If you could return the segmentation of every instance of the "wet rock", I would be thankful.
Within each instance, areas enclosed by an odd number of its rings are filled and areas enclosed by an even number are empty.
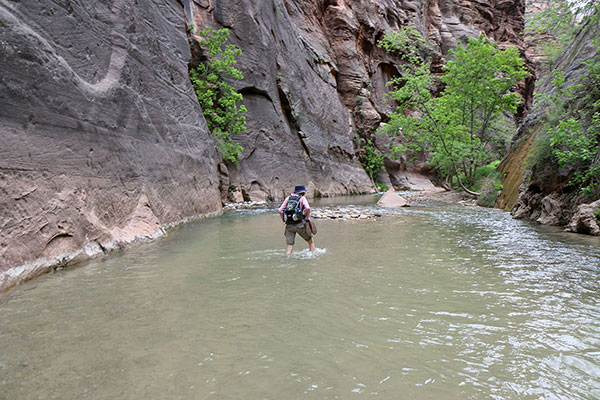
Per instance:
[[[364,220],[373,219],[377,217],[381,217],[381,213],[369,208],[345,207],[329,207],[327,208],[321,208],[311,209],[311,217],[317,219],[354,220]]]
[[[243,202],[228,203],[223,206],[224,211],[225,210],[248,209],[257,209],[266,208],[268,204],[264,201],[245,201],[247,202],[241,201]]]

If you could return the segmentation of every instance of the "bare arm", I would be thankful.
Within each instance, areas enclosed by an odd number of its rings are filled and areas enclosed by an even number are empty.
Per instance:
[[[302,199],[301,201],[303,205],[303,213],[306,221],[310,219],[310,207],[306,198],[307,197],[302,197]]]
[[[286,206],[289,199],[289,196],[288,196],[281,205],[279,209],[279,214],[282,221],[285,222],[284,215],[284,211]]]
[[[310,218],[310,208],[303,210],[305,218],[307,220],[311,219]]]

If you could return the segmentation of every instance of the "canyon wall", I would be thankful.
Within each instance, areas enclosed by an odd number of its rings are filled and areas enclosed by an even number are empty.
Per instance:
[[[188,78],[189,45],[186,37],[183,7],[173,0],[149,1],[141,8],[126,0],[84,1],[0,1],[0,230],[0,289],[57,266],[66,265],[138,240],[163,235],[165,227],[190,217],[217,212],[221,207],[216,153]]]
[[[593,205],[586,204],[586,197],[573,192],[573,188],[569,188],[569,183],[573,177],[574,171],[567,167],[561,168],[543,161],[535,161],[536,141],[542,138],[549,127],[545,126],[549,109],[545,102],[537,100],[519,128],[508,155],[499,166],[503,179],[503,189],[498,206],[511,212],[515,218],[521,218],[549,225],[562,226],[572,231],[589,234],[600,235],[600,228],[593,211],[600,209],[600,201],[596,201]],[[594,41],[600,33],[600,26],[589,21],[582,29],[571,44],[558,59],[552,71],[564,73],[566,86],[577,84],[586,72],[585,62],[599,56]],[[554,93],[555,89],[552,84],[553,75],[549,74],[540,81],[536,90],[542,97]],[[546,153],[552,151],[548,146]],[[574,106],[578,102],[570,101]]]
[[[433,70],[438,73],[450,48],[482,32],[504,45],[521,46],[524,5],[522,0],[487,3],[463,0],[265,0],[150,0],[142,3],[120,0],[87,2],[83,0],[0,0],[0,277],[1,289],[54,267],[63,266],[142,240],[162,236],[166,227],[194,217],[219,212],[224,201],[281,199],[297,183],[306,184],[312,197],[371,192],[376,189],[359,162],[360,149],[392,108],[384,102],[387,81],[398,74],[400,61],[383,52],[376,44],[386,30],[412,25],[433,43]],[[188,78],[188,68],[203,57],[188,29],[191,25],[229,28],[231,41],[244,51],[236,64],[246,78],[234,83],[244,97],[247,114],[247,130],[236,137],[245,149],[237,166],[220,162]],[[388,161],[382,179],[399,188],[431,187],[424,164],[408,165],[404,160]],[[377,137],[376,143],[384,152],[388,138]],[[529,84],[520,89],[527,105]]]
[[[386,31],[412,25],[429,41],[433,50],[432,70],[439,73],[449,50],[482,33],[499,42],[501,46],[518,46],[524,54],[524,43],[520,35],[524,27],[524,0],[483,3],[474,1],[436,0],[425,2],[419,0],[192,0],[185,2],[188,6],[188,18],[195,27],[225,27],[231,30],[230,40],[243,51],[237,64],[246,77],[235,85],[244,94],[248,115],[248,131],[239,135],[237,139],[244,148],[239,168],[222,168],[224,187],[248,200],[281,198],[293,182],[306,183],[311,194],[328,195],[372,191],[372,184],[360,165],[358,157],[361,148],[392,110],[392,106],[384,101],[388,81],[399,74],[401,60],[386,53],[376,45]],[[378,180],[398,189],[432,187],[426,176],[428,171],[424,163],[409,164],[404,160],[395,161],[386,159],[386,172],[380,174]],[[534,78],[532,74],[519,89],[524,101],[518,114],[520,119],[531,102]],[[378,135],[374,140],[380,150],[386,152],[389,139]]]

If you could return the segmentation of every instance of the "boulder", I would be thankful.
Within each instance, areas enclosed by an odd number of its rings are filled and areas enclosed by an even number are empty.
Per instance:
[[[390,190],[381,197],[377,203],[378,207],[389,208],[394,208],[405,207],[409,206],[408,201],[404,198],[395,192]]]
[[[579,205],[575,214],[572,218],[566,230],[572,232],[588,234],[600,236],[600,228],[598,219],[595,213],[600,210],[600,199],[590,204],[583,204]]]
[[[560,225],[562,218],[562,209],[563,205],[556,195],[551,194],[541,199],[541,212],[540,216],[536,221],[539,223],[546,225]]]

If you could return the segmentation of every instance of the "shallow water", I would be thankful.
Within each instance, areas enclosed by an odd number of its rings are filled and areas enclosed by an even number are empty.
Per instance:
[[[0,295],[0,399],[355,399],[591,399],[600,397],[600,238],[569,234],[517,220],[500,211],[449,205],[426,205],[389,212],[372,221],[318,221],[317,251],[311,255],[299,237],[292,257],[285,258],[283,227],[274,210],[228,212],[224,216],[186,225],[156,242],[39,278]],[[372,203],[376,198],[368,196],[343,200],[362,205]],[[341,200],[321,200],[322,207]]]

